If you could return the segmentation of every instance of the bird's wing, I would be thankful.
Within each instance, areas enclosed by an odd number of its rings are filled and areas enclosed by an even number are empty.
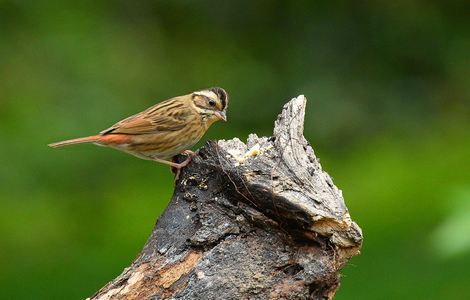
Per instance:
[[[102,131],[101,134],[108,134],[115,133],[135,135],[144,134],[148,134],[160,132],[174,131],[179,130],[186,126],[190,112],[188,108],[185,108],[185,103],[177,98],[173,98],[153,106],[142,112],[125,119]]]

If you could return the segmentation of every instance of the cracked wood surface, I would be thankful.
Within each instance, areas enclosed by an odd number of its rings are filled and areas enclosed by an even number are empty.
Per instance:
[[[332,299],[340,283],[340,270],[352,256],[359,254],[362,241],[361,229],[351,219],[340,190],[334,185],[330,176],[323,170],[312,148],[303,136],[303,129],[306,101],[305,96],[298,96],[285,105],[275,124],[274,135],[268,138],[250,135],[246,144],[236,138],[228,141],[209,142],[201,148],[191,164],[185,168],[176,186],[171,202],[157,222],[151,236],[135,261],[118,276],[89,299]]]

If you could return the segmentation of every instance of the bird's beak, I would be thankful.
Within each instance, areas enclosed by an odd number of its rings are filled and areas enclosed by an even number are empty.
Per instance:
[[[226,112],[224,111],[220,112],[216,112],[215,114],[219,119],[220,120],[227,121]]]

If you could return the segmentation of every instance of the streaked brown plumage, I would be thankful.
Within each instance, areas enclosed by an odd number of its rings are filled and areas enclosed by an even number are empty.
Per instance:
[[[177,177],[180,169],[188,164],[194,152],[187,150],[198,142],[210,126],[215,122],[221,120],[226,120],[226,113],[228,105],[228,96],[224,89],[216,87],[165,100],[151,107],[144,111],[127,118],[102,131],[97,135],[54,143],[48,146],[55,147],[85,143],[93,143],[98,145],[111,147],[128,153],[143,159],[153,160],[170,165],[178,170]],[[168,160],[179,153],[189,154],[188,158],[182,163],[175,163]]]

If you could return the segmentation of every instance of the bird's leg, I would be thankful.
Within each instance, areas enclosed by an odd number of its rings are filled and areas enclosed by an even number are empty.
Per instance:
[[[171,168],[175,168],[176,170],[175,183],[179,178],[179,176],[182,168],[186,166],[191,160],[191,157],[188,157],[186,160],[180,163],[178,163],[170,161],[162,160],[164,159],[153,158],[154,161],[166,164],[170,166]]]
[[[182,168],[189,164],[194,156],[196,155],[196,153],[190,150],[186,150],[180,153],[188,157],[182,162],[178,164],[181,167],[175,167],[176,169],[175,181],[177,181],[179,178],[181,172],[181,168]]]
[[[161,163],[166,164],[172,167],[173,168],[180,169],[186,166],[191,160],[189,157],[186,160],[180,163],[172,162],[173,161],[168,161],[161,159],[156,158],[152,158],[152,160]]]
[[[162,160],[164,159],[153,158],[154,161],[166,164],[176,169],[176,173],[175,180],[176,182],[178,180],[181,172],[181,169],[189,164],[194,156],[196,155],[194,151],[188,150],[184,150],[181,154],[188,156],[187,157],[183,162],[179,163],[172,161]]]

